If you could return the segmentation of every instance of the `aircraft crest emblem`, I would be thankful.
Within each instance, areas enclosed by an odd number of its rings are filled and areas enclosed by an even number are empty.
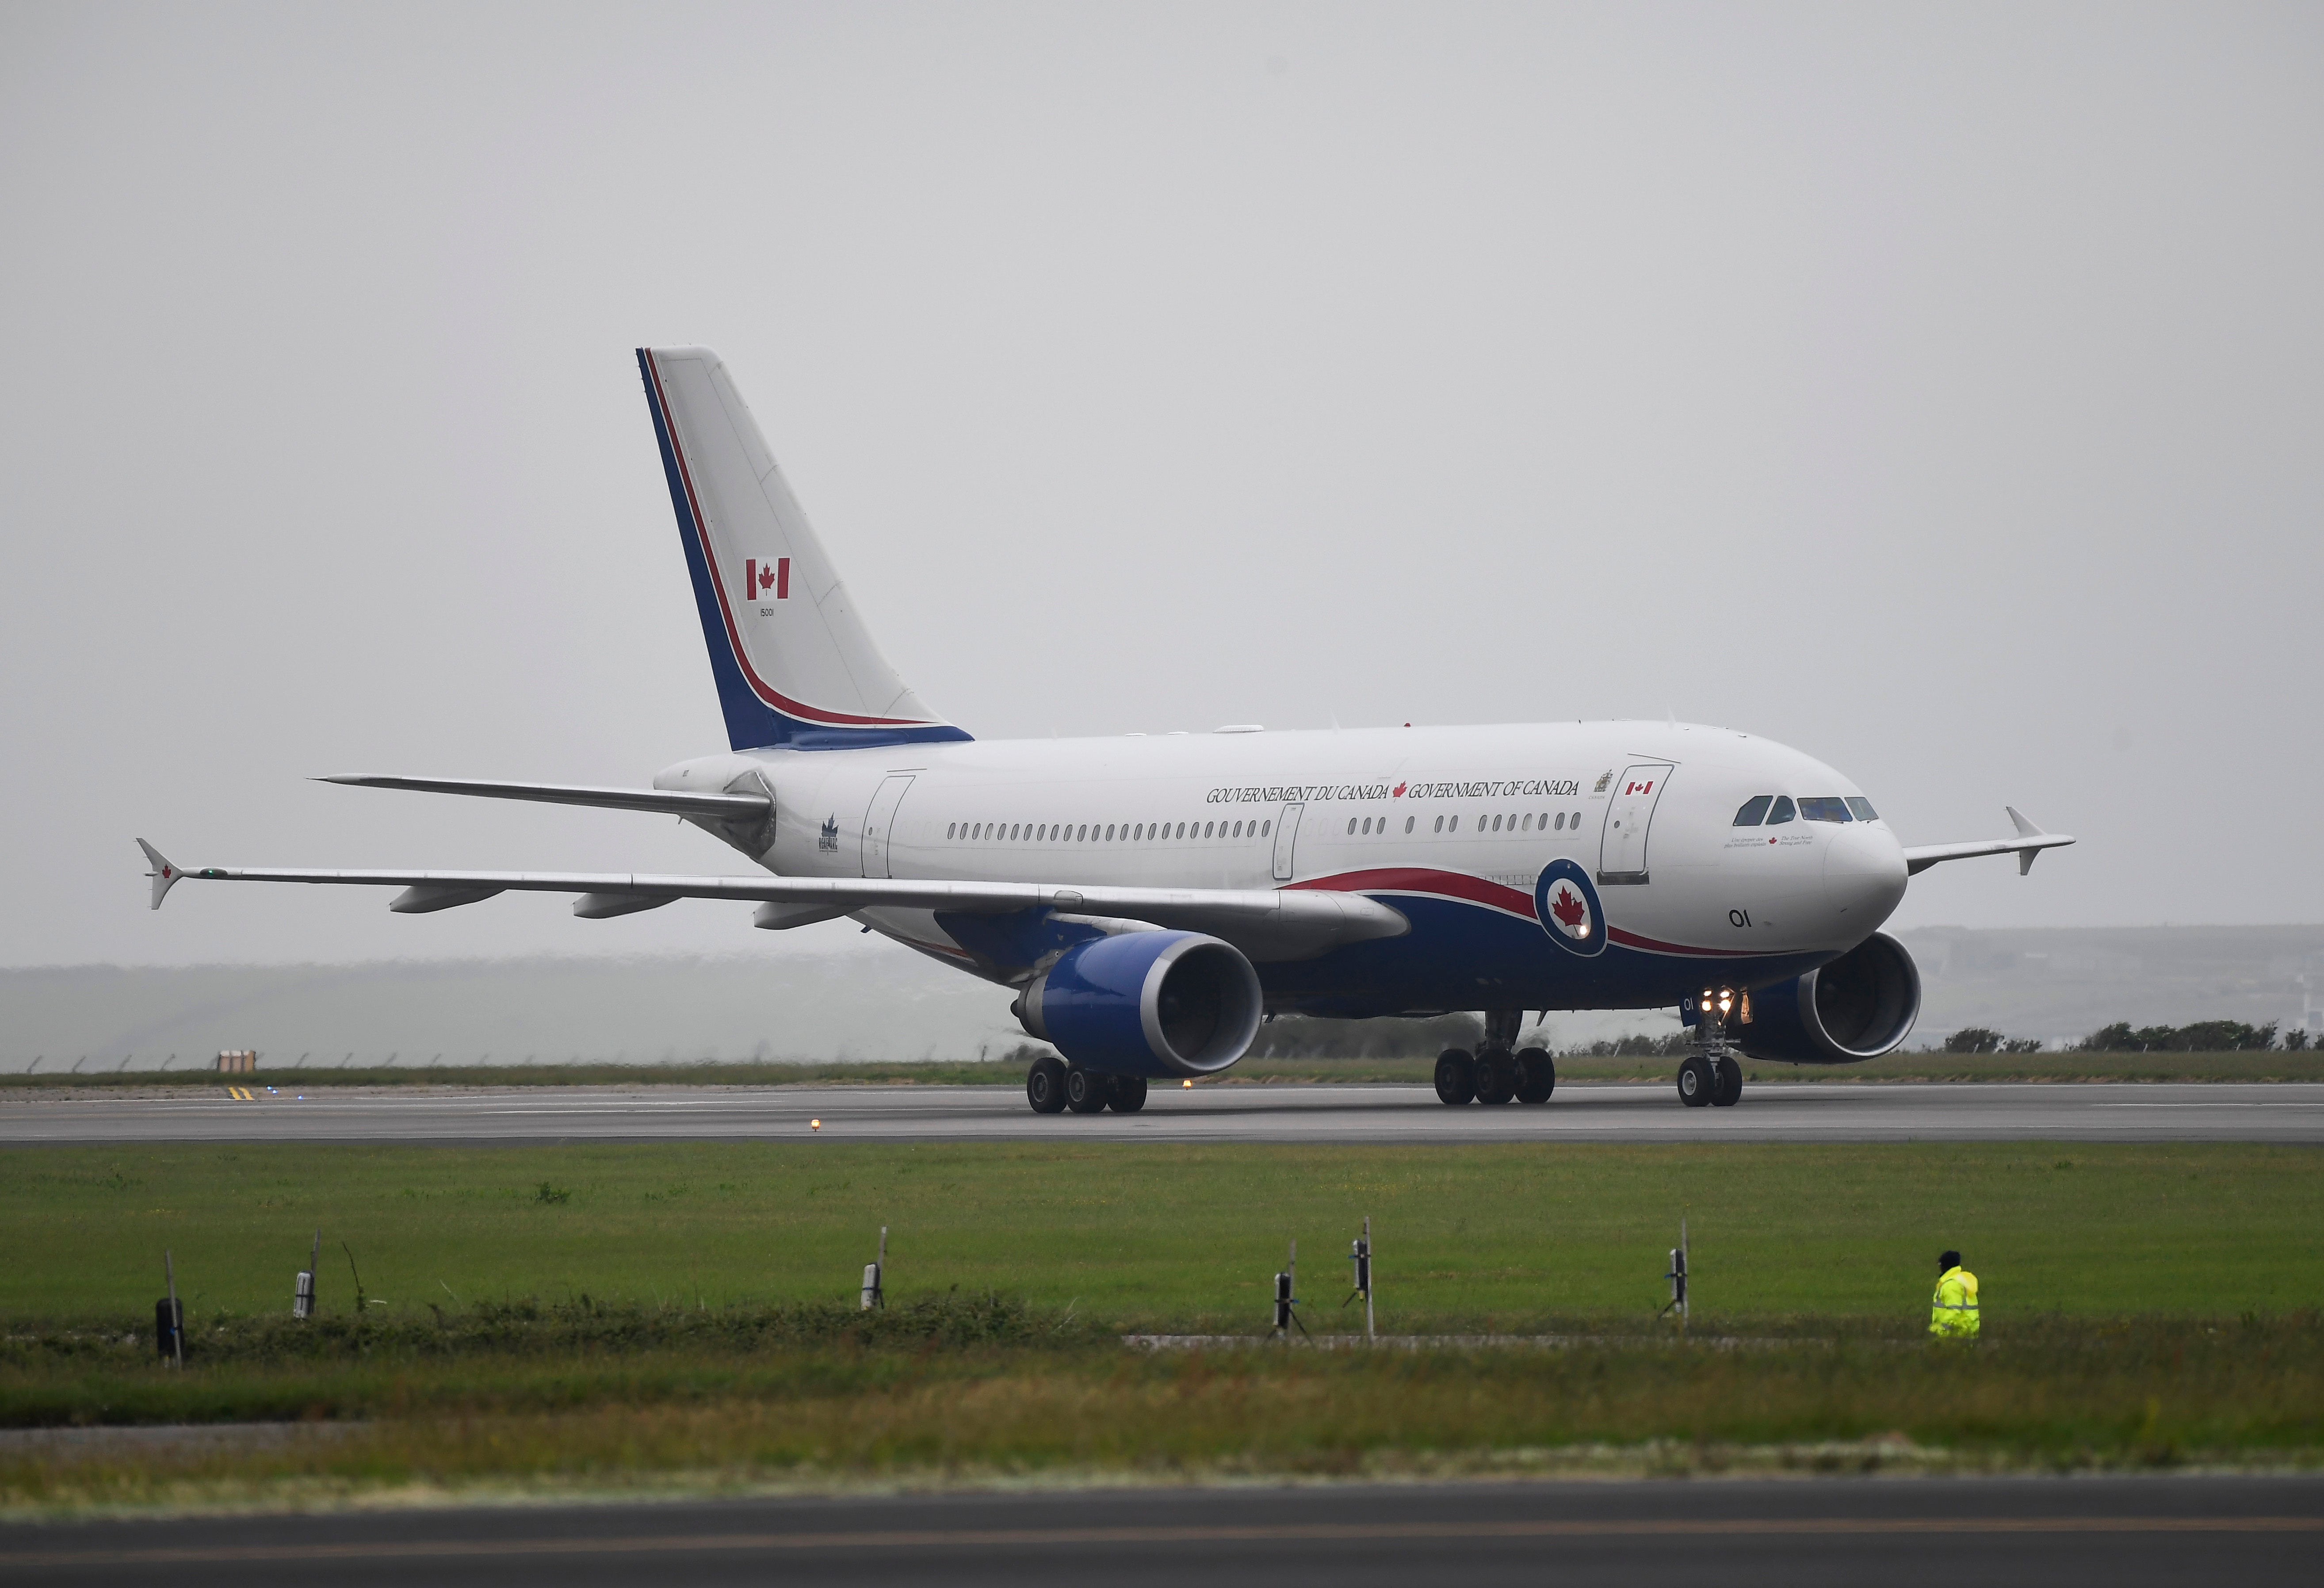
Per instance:
[[[1545,935],[1564,950],[1587,958],[1603,953],[1608,937],[1600,900],[1584,868],[1572,860],[1563,858],[1552,861],[1539,874],[1535,890],[1536,912]]]

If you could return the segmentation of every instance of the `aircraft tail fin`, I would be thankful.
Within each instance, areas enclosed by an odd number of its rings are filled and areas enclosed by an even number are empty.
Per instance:
[[[930,711],[881,656],[782,475],[753,418],[715,352],[700,347],[639,348],[637,355],[733,748],[829,748],[970,737]]]

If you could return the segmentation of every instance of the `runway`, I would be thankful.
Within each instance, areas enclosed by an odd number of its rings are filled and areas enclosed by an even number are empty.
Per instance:
[[[2100,1581],[2119,1588],[2204,1580],[2251,1584],[2311,1583],[2324,1539],[2324,1482],[2301,1479],[2112,1478],[1260,1487],[542,1507],[48,1525],[0,1530],[0,1578],[73,1583],[158,1574],[190,1588],[319,1569],[336,1583],[405,1582],[421,1574],[439,1588],[475,1583],[752,1583],[1179,1584],[1194,1574],[1219,1588],[1329,1582],[1336,1588],[1429,1583],[1729,1585],[1855,1581],[1938,1587]]]
[[[1035,1116],[1017,1087],[886,1085],[740,1087],[318,1089],[301,1094],[278,1079],[272,1094],[262,1080],[246,1102],[219,1088],[193,1094],[20,1094],[0,1100],[0,1144],[214,1141],[484,1143],[742,1140],[1452,1143],[1525,1140],[1600,1141],[2217,1140],[2324,1144],[2324,1085],[1775,1084],[1751,1087],[1735,1108],[1685,1109],[1667,1085],[1562,1085],[1548,1104],[1444,1107],[1428,1088],[1401,1085],[1157,1085],[1141,1113]]]

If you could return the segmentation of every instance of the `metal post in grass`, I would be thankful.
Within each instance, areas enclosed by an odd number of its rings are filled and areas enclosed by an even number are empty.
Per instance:
[[[887,1226],[882,1226],[880,1233],[877,1260],[864,1269],[861,1296],[861,1310],[868,1310],[884,1306],[884,1292],[883,1286],[885,1249],[888,1233]]]
[[[1275,1276],[1274,1327],[1276,1334],[1287,1339],[1288,1330],[1296,1325],[1303,1335],[1309,1334],[1303,1321],[1297,1316],[1296,1289],[1296,1237],[1290,1241],[1286,1269]]]
[[[1353,1266],[1353,1288],[1343,1307],[1360,1296],[1366,1306],[1365,1320],[1366,1336],[1369,1343],[1375,1338],[1374,1317],[1371,1232],[1370,1217],[1365,1215],[1361,1236],[1352,1243],[1351,1260]]]
[[[1683,1335],[1686,1333],[1690,1306],[1686,1215],[1683,1210],[1680,1247],[1671,1250],[1669,1255],[1671,1268],[1665,1277],[1672,1282],[1672,1298],[1657,1316],[1674,1312]]]
[[[316,1286],[319,1257],[319,1226],[315,1232],[309,1263],[306,1269],[297,1274],[294,1283],[293,1316],[295,1319],[305,1320],[313,1317],[316,1299]]]
[[[161,1354],[172,1357],[175,1366],[181,1370],[183,1365],[182,1314],[175,1289],[173,1255],[170,1249],[164,1249],[167,1297],[157,1307],[157,1347]]]

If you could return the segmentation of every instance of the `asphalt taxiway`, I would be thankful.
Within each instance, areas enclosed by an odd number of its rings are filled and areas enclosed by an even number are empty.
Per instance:
[[[321,1574],[338,1585],[426,1580],[438,1588],[555,1583],[560,1588],[632,1582],[850,1583],[1177,1584],[1192,1579],[1223,1588],[1315,1582],[1348,1588],[1442,1583],[1748,1588],[1809,1582],[1878,1583],[1888,1588],[2099,1582],[2121,1588],[2208,1580],[2253,1585],[2313,1582],[2324,1550],[2324,1482],[2310,1478],[2173,1478],[1745,1481],[1115,1490],[429,1510],[49,1524],[0,1528],[0,1579],[26,1582],[162,1580],[189,1588]]]
[[[192,1093],[22,1093],[0,1097],[0,1144],[203,1141],[522,1142],[813,1139],[902,1141],[1029,1140],[1416,1143],[1528,1140],[1604,1141],[2211,1140],[2324,1144],[2324,1085],[1770,1084],[1750,1087],[1736,1107],[1686,1109],[1667,1085],[1567,1085],[1545,1105],[1444,1107],[1427,1087],[1403,1085],[1155,1085],[1146,1109],[1136,1114],[1035,1116],[1018,1087],[890,1085],[733,1087],[300,1088],[283,1074],[230,1095],[226,1086]]]

